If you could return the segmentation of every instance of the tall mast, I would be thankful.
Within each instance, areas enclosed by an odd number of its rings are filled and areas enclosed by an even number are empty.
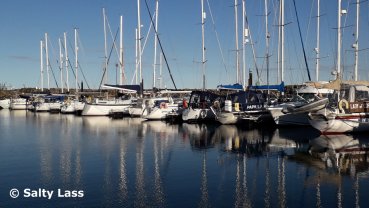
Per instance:
[[[246,20],[245,22],[246,15],[245,0],[242,0],[242,26],[243,30],[242,45],[242,50],[243,66],[242,75],[243,73],[242,80],[243,83],[242,83],[245,88],[246,84],[246,39],[248,31],[246,28]]]
[[[135,53],[136,60],[135,69],[135,84],[138,84],[138,61],[139,63],[138,56],[138,30],[136,27],[135,32],[136,42],[135,40],[136,45],[135,50],[136,48]]]
[[[160,83],[159,82],[160,88],[163,88],[162,83],[162,78],[163,80],[162,75],[162,69],[163,63],[162,65],[163,57],[162,53],[160,53],[159,65],[159,69]]]
[[[47,74],[47,78],[48,90],[50,90],[50,84],[49,69],[49,63],[48,48],[48,35],[49,34],[45,33],[45,44],[46,56],[46,60]]]
[[[204,29],[206,14],[204,10],[204,4],[203,0],[201,0],[202,20],[201,18],[202,32],[202,88],[204,91],[206,87],[205,72],[205,62],[206,64],[205,55],[205,38]]]
[[[284,80],[284,28],[285,24],[284,11],[284,0],[280,0],[281,4],[281,15],[280,13],[281,17],[281,82],[285,81]]]
[[[140,0],[137,0],[137,7],[138,27],[138,45],[138,62],[139,78],[140,83],[142,80],[142,62],[141,58],[142,54],[141,41],[141,26],[140,9]]]
[[[265,6],[264,10],[265,20],[265,33],[266,49],[266,60],[267,76],[267,84],[269,87],[269,39],[270,37],[268,27],[268,0],[265,0]],[[268,90],[268,96],[269,94],[269,88]]]
[[[43,93],[43,78],[44,80],[43,75],[44,71],[43,60],[43,42],[41,39],[40,44],[40,68],[41,66],[40,71],[40,84],[41,90]]]
[[[357,0],[356,3],[356,28],[355,39],[355,43],[353,47],[354,47],[355,52],[355,56],[354,79],[356,82],[358,79],[358,60],[359,44],[358,40],[359,36],[359,11],[360,7],[359,6],[360,2],[359,1],[361,0]]]
[[[158,36],[158,28],[159,10],[159,0],[156,0],[155,13],[155,29],[156,29],[154,41],[154,58],[153,75],[153,87],[156,87],[156,67],[157,63],[156,62],[158,58],[157,59],[157,54]]]
[[[153,87],[156,87],[156,73],[157,57],[157,43],[158,27],[158,22],[159,2],[160,1],[156,0],[155,18],[155,27],[156,29],[154,41],[154,56],[153,73]]]
[[[123,16],[120,16],[120,54],[119,52],[120,56],[120,67],[119,80],[119,84],[121,85],[123,84],[124,76],[124,72],[123,55]]]
[[[66,32],[64,32],[64,41],[65,57],[65,62],[66,78],[67,90],[69,93],[70,88],[69,90],[69,68],[68,70],[69,64],[68,52],[67,47],[67,41]]]
[[[75,81],[75,91],[78,92],[78,41],[77,32],[77,28],[74,29],[75,35],[75,76],[76,74]]]
[[[336,78],[341,77],[341,11],[341,0],[338,0],[338,17],[337,38],[337,73]]]
[[[316,81],[319,81],[319,71],[320,55],[320,0],[317,0],[317,39],[317,44],[315,49],[316,53]]]
[[[240,76],[239,59],[239,51],[238,34],[238,12],[237,14],[238,6],[238,0],[235,0],[234,3],[235,21],[235,33],[236,55],[236,82],[239,83],[240,83]]]
[[[104,77],[104,84],[108,83],[108,57],[107,46],[107,42],[106,25],[106,19],[105,8],[103,8],[103,18],[104,34],[104,44],[105,48],[104,46],[105,58],[104,56],[105,60],[105,63],[104,68],[105,66]]]
[[[62,47],[61,38],[59,38],[59,65],[60,73],[61,89],[61,93],[64,93],[63,76],[63,60]]]

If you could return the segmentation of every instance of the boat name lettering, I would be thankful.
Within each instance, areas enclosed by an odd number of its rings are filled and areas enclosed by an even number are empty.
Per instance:
[[[254,104],[256,105],[247,105],[246,108],[247,110],[254,109],[258,109],[262,108],[263,105],[259,104]]]

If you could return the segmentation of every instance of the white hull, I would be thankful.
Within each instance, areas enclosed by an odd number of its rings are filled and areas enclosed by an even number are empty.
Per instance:
[[[238,117],[233,114],[234,113],[228,112],[222,112],[217,114],[217,120],[222,124],[236,124],[238,120]]]
[[[27,108],[27,104],[26,99],[20,98],[16,99],[11,100],[9,108],[11,110],[26,110]]]
[[[82,113],[82,116],[108,116],[111,111],[123,111],[124,109],[129,107],[129,105],[125,104],[92,104],[86,103],[84,106]]]
[[[144,118],[148,120],[162,120],[167,118],[165,117],[169,114],[167,113],[176,112],[178,109],[178,105],[170,105],[166,108],[162,108],[158,107],[153,108],[150,113],[143,117]]]
[[[60,111],[61,107],[61,104],[59,103],[38,103],[35,105],[34,106],[33,110],[36,112],[48,112],[52,111],[55,112]]]
[[[271,107],[268,109],[275,122],[276,125],[310,125],[308,113],[317,111],[325,107],[325,106],[328,102],[327,98],[319,100],[298,107],[294,107],[293,105],[286,104],[281,106],[275,107]]]
[[[308,113],[293,113],[295,114],[288,113],[286,114],[282,112],[283,108],[269,108],[270,113],[276,125],[310,125],[308,117]]]
[[[3,99],[5,100],[0,100],[0,110],[1,108],[4,109],[8,109],[10,106],[10,99]]]
[[[182,118],[184,122],[197,122],[205,120],[215,120],[215,115],[212,110],[208,109],[202,109],[194,108],[196,109],[190,108],[186,108],[188,109],[184,109],[182,114]]]
[[[85,103],[79,101],[75,101],[73,102],[64,104],[61,108],[61,113],[67,114],[70,113],[76,113],[78,111],[82,111],[84,107]]]
[[[129,115],[132,117],[142,117],[146,116],[148,111],[141,107],[129,107],[128,110]]]
[[[323,114],[315,113],[317,114],[309,114],[310,119],[309,120],[310,124],[316,129],[320,131],[323,135],[324,134],[345,133],[369,131],[369,114],[362,113],[342,114],[330,114],[327,116]]]

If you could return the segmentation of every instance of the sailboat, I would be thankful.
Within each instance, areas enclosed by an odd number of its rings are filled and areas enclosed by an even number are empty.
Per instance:
[[[369,89],[368,85],[361,85],[353,83],[347,84],[342,83],[336,91],[336,100],[332,102],[325,108],[319,111],[309,113],[309,121],[312,126],[318,130],[323,134],[342,133],[356,132],[363,131],[369,131]]]
[[[317,129],[323,134],[344,133],[364,131],[369,131],[369,82],[357,81],[357,72],[355,69],[355,81],[342,81],[341,78],[341,18],[342,12],[341,8],[341,0],[338,0],[338,31],[337,35],[338,37],[337,48],[338,46],[337,55],[337,71],[335,72],[336,78],[335,83],[335,97],[326,108],[314,113],[309,113],[309,121],[312,126]],[[356,43],[357,45],[357,38]]]
[[[219,96],[212,92],[205,91],[205,87],[206,82],[205,75],[205,66],[206,62],[205,53],[205,30],[204,30],[206,14],[204,10],[204,2],[205,1],[201,0],[201,14],[202,36],[202,90],[196,90],[191,93],[187,108],[184,109],[182,115],[182,120],[185,122],[192,122],[215,121],[215,114],[210,108],[214,103],[214,102]]]

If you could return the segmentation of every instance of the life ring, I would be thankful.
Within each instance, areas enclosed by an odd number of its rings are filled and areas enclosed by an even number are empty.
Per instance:
[[[86,100],[88,102],[86,103],[91,103],[92,101],[92,100],[91,96],[88,96]]]
[[[160,103],[160,107],[161,109],[165,108],[165,103],[163,102]]]
[[[220,102],[218,101],[214,101],[213,105],[215,109],[219,109],[220,107]]]
[[[338,106],[339,110],[344,112],[346,108],[347,110],[349,106],[349,105],[348,101],[345,99],[341,99],[338,104]]]
[[[201,118],[204,119],[206,118],[206,114],[207,114],[205,110],[201,110],[200,115]]]

